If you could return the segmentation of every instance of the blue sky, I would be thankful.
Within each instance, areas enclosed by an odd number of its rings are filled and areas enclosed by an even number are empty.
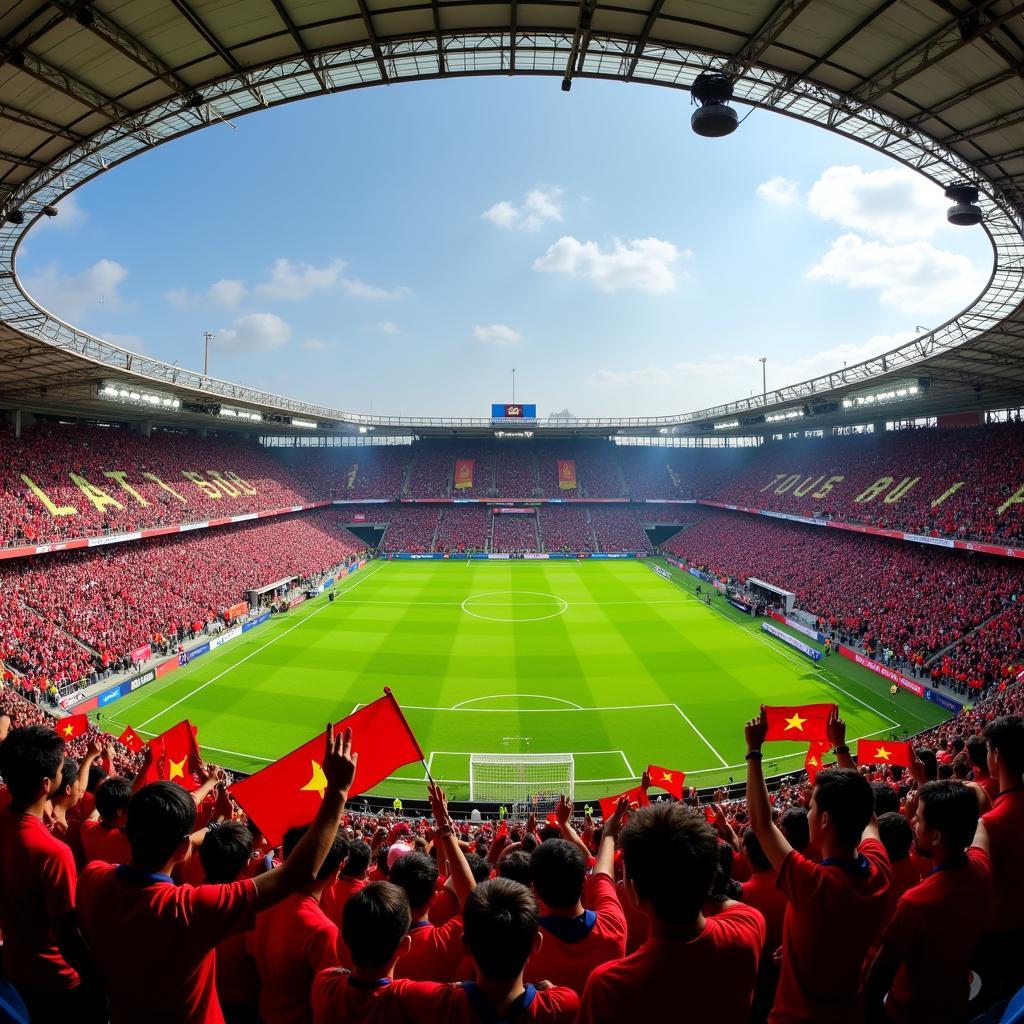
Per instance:
[[[203,330],[212,330],[211,375],[361,413],[485,415],[491,402],[509,400],[511,367],[517,367],[517,400],[536,402],[542,415],[567,408],[576,415],[647,415],[691,410],[760,390],[760,355],[768,356],[768,387],[789,383],[876,354],[953,315],[982,288],[991,267],[991,251],[983,231],[946,226],[940,190],[871,150],[785,118],[756,110],[728,140],[702,140],[691,133],[688,92],[578,80],[566,96],[555,79],[481,79],[394,85],[301,102],[207,129],[137,158],[77,191],[58,218],[32,231],[20,253],[19,274],[31,292],[58,315],[130,348],[201,370]]]

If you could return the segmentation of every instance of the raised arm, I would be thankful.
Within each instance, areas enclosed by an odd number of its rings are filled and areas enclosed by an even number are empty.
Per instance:
[[[619,800],[614,812],[604,823],[601,841],[593,874],[605,874],[614,881],[614,862],[615,848],[618,836],[629,812],[629,802],[623,795]]]
[[[793,848],[773,821],[771,805],[762,767],[762,748],[767,730],[766,713],[763,705],[758,717],[748,722],[745,727],[745,735],[747,746],[747,782],[746,791],[747,807],[751,825],[765,854],[777,871]]]
[[[449,877],[461,911],[470,892],[475,888],[476,883],[460,844],[456,838],[454,825],[448,811],[445,794],[436,783],[432,782],[428,786],[428,794],[436,826],[434,842],[439,854],[443,851],[446,858],[449,871]]]
[[[826,722],[826,735],[836,755],[838,767],[855,769],[856,766],[850,753],[849,747],[846,743],[846,723],[838,714],[838,709],[834,708]]]
[[[555,812],[561,837],[576,846],[582,851],[585,858],[589,858],[591,854],[589,849],[572,827],[571,820],[573,809],[573,803],[563,795],[560,795],[557,802]]]

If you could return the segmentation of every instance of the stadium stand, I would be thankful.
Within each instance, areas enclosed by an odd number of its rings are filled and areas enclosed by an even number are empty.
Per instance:
[[[537,518],[535,514],[501,514],[497,513],[493,515],[493,523],[491,543],[491,550],[495,552],[508,553],[538,552],[537,527]]]
[[[638,513],[634,510],[607,506],[591,506],[590,515],[593,531],[599,550],[605,552],[627,551],[634,552],[650,552],[651,544],[641,524]]]
[[[541,506],[538,513],[538,525],[543,551],[550,552],[582,553],[594,551],[596,547],[593,532],[586,509],[578,506],[556,506]]]
[[[495,454],[495,488],[498,497],[509,498],[526,498],[536,496],[539,492],[533,445],[517,441],[513,444],[503,444],[497,447]]]
[[[431,552],[434,539],[441,517],[441,506],[431,506],[401,505],[394,510],[380,544],[381,551],[405,551],[415,553]]]
[[[434,550],[451,553],[486,550],[488,541],[489,513],[486,507],[472,506],[450,506],[443,508],[434,543]]]

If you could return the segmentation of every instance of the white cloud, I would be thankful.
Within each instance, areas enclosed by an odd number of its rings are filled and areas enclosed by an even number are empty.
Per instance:
[[[807,271],[807,278],[845,285],[851,288],[876,290],[882,302],[907,314],[930,315],[949,315],[962,308],[979,293],[985,282],[986,274],[974,265],[968,257],[937,248],[922,239],[897,246],[865,240],[855,234],[845,234],[834,241],[822,258]]]
[[[692,256],[689,250],[679,250],[675,243],[655,238],[640,239],[624,242],[616,239],[610,249],[602,250],[598,243],[593,241],[581,242],[572,236],[563,236],[533,263],[533,269],[541,272],[562,273],[588,280],[603,292],[614,292],[621,289],[630,289],[663,295],[676,287],[676,276],[673,266],[681,256]]]
[[[396,334],[400,332],[398,324],[392,321],[379,321],[373,325],[372,329],[377,333],[389,335]]]
[[[910,241],[929,238],[938,230],[946,226],[945,211],[948,204],[940,188],[910,169],[899,167],[868,172],[855,165],[831,167],[824,171],[808,193],[808,208],[821,219],[835,222],[848,229],[878,237],[890,242]]]
[[[784,206],[798,204],[800,200],[798,190],[799,186],[796,181],[780,176],[775,176],[757,186],[757,194],[763,199],[771,203]]]
[[[113,260],[101,259],[79,274],[66,274],[61,271],[59,264],[51,264],[25,280],[27,289],[43,305],[62,318],[72,320],[83,317],[90,312],[95,313],[101,308],[109,311],[123,309],[125,304],[117,289],[129,273],[124,266]]]
[[[187,308],[193,305],[196,301],[196,297],[186,289],[182,288],[180,289],[170,289],[164,293],[165,300],[172,305],[179,308]]]
[[[561,189],[543,186],[527,192],[519,206],[505,199],[493,205],[482,214],[483,218],[502,228],[533,232],[538,231],[547,221],[562,221]]]
[[[345,265],[344,261],[336,259],[321,267],[303,263],[293,264],[288,258],[278,258],[274,263],[269,281],[258,285],[255,290],[260,295],[274,299],[299,299],[307,297],[312,292],[331,288],[337,285]]]
[[[410,289],[404,286],[398,286],[389,289],[369,284],[358,279],[343,277],[340,281],[340,286],[345,293],[353,297],[373,300],[392,299],[400,299],[410,294]]]
[[[207,297],[212,303],[229,307],[237,306],[246,293],[246,287],[242,281],[235,279],[221,279],[213,284],[207,291]]]
[[[515,344],[522,340],[521,334],[505,324],[494,324],[487,326],[474,326],[473,336],[476,341],[485,344],[500,346]]]
[[[264,352],[279,348],[287,343],[291,336],[291,328],[282,318],[272,313],[252,313],[238,318],[230,328],[222,327],[216,331],[214,346],[218,349],[231,352]]]
[[[332,347],[332,343],[316,338],[309,338],[302,342],[301,347],[302,350],[312,352],[320,352],[325,351]]]

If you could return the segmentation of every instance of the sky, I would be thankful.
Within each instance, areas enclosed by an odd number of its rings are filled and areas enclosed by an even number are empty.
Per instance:
[[[761,356],[765,356],[769,390],[888,350],[955,315],[983,288],[993,255],[983,230],[948,226],[943,195],[932,183],[867,148],[777,114],[754,110],[729,139],[701,139],[691,132],[689,92],[578,79],[565,95],[557,78],[474,78],[373,88],[302,101],[216,125],[137,157],[79,189],[25,238],[17,266],[28,291],[56,314],[112,342],[201,371],[204,331],[211,331],[210,375],[333,408],[374,414],[487,416],[492,402],[510,402],[513,366],[518,402],[535,402],[542,417],[566,409],[576,416],[666,415],[698,409],[761,391]]]

